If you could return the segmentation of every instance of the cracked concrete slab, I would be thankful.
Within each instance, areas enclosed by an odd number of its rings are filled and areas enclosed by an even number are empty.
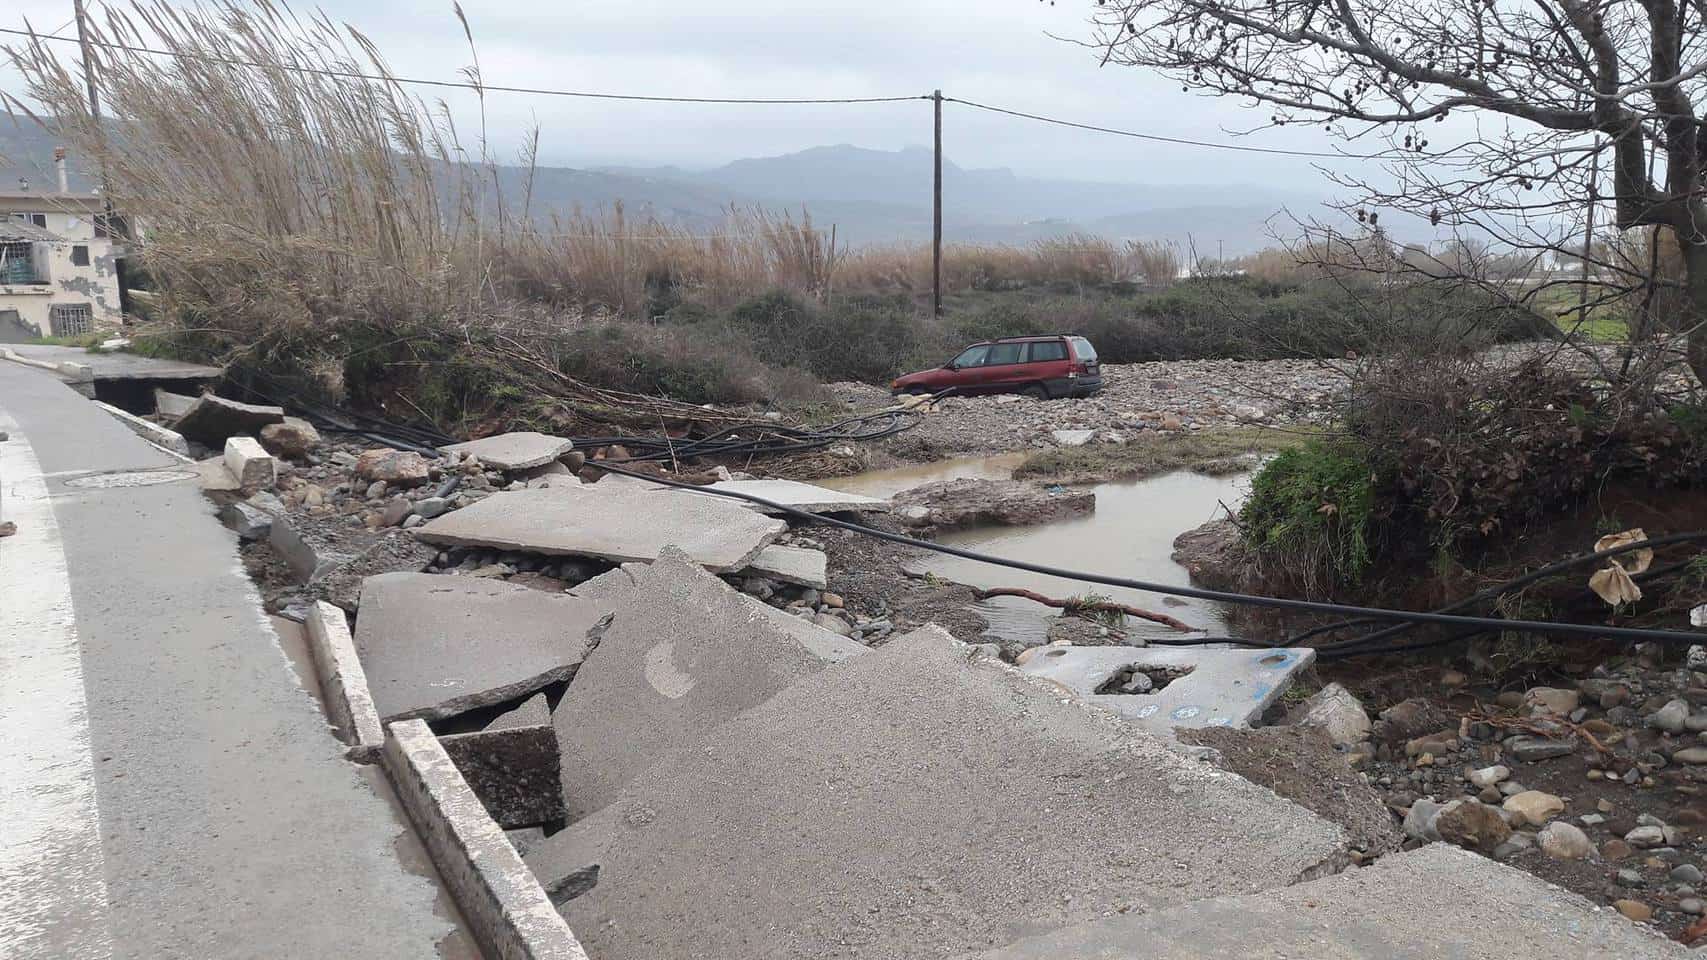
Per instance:
[[[827,588],[827,555],[821,550],[772,544],[762,549],[743,573],[749,576],[756,576],[822,590]]]
[[[1174,753],[1160,738],[985,657],[932,625],[803,679],[666,755],[624,789],[600,818],[571,826],[572,859],[600,864],[599,885],[560,908],[596,960],[746,956],[774,958],[940,958],[1128,910],[1149,911],[1209,897],[1250,893],[1330,872],[1345,864],[1347,838],[1339,828],[1251,783]]]
[[[962,956],[961,960],[1232,960],[1291,957],[1345,960],[1553,960],[1566,957],[1616,957],[1622,960],[1659,960],[1692,956],[1691,951],[1586,900],[1527,874],[1457,847],[1437,843],[1409,852],[1389,855],[1364,868],[1299,885],[1243,896],[1217,898],[1138,915],[1113,917],[1022,940],[988,952]]]
[[[812,653],[723,581],[703,571],[679,552],[669,551],[650,565],[623,568],[633,581],[626,589],[611,589],[596,606],[613,617],[553,715],[562,755],[563,789],[571,820],[604,807],[632,779],[663,754],[827,664],[826,659]]]
[[[1315,651],[1307,647],[1245,650],[1195,648],[1096,646],[1048,646],[1028,650],[1019,663],[1022,672],[1052,681],[1090,703],[1109,709],[1166,736],[1176,727],[1249,726],[1291,685],[1293,675],[1313,663]],[[1167,681],[1149,693],[1101,693],[1097,692],[1128,667],[1137,667]]]
[[[676,546],[702,566],[721,574],[740,570],[787,528],[785,522],[746,510],[730,501],[661,489],[601,484],[500,493],[431,521],[415,530],[415,535],[425,542],[447,545],[480,546],[555,555],[587,556],[612,562],[651,561],[667,546]]]
[[[823,487],[797,481],[776,479],[722,481],[707,485],[707,489],[740,493],[765,499],[811,513],[842,512],[888,512],[891,506],[889,501]],[[742,501],[728,500],[761,512],[775,512],[770,508]]]
[[[554,461],[573,450],[573,443],[568,439],[530,431],[522,431],[496,435],[476,440],[439,447],[442,452],[453,452],[477,457],[483,465],[508,472],[539,467]]]
[[[171,424],[172,429],[184,437],[212,447],[221,447],[228,438],[239,435],[253,435],[263,426],[284,421],[284,410],[279,406],[254,405],[226,399],[213,394],[205,394],[196,398],[185,412]]]
[[[598,624],[603,611],[588,602],[488,579],[411,573],[389,573],[367,578],[363,583],[354,638],[374,702],[385,723],[412,718],[435,720],[513,699],[574,676],[586,652],[588,632]]]

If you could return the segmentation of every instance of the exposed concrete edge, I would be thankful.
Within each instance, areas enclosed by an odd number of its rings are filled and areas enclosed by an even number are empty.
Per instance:
[[[385,734],[376,709],[343,610],[325,601],[318,601],[310,607],[305,623],[316,674],[320,682],[328,719],[339,728],[348,747],[345,755],[353,761],[366,764],[376,762],[385,742]]]
[[[418,830],[439,871],[479,944],[491,960],[588,960],[588,956],[535,877],[461,775],[423,720],[410,720],[390,724],[384,750],[385,765],[399,797]]]
[[[184,460],[190,460],[188,443],[183,436],[163,426],[153,423],[112,405],[96,400],[96,405],[117,419],[135,433],[155,446],[163,449]]]

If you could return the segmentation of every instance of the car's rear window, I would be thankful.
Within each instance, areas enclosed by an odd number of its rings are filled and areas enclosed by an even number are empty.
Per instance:
[[[1022,362],[1022,354],[1025,347],[1025,343],[998,343],[991,346],[989,354],[985,362],[985,366],[1009,364],[1014,364]]]
[[[1096,351],[1089,341],[1082,337],[1073,337],[1072,340],[1077,358],[1080,362],[1095,362],[1098,358]]]
[[[1034,342],[1030,344],[1030,362],[1037,362],[1058,361],[1067,359],[1067,349],[1064,341],[1054,340]]]

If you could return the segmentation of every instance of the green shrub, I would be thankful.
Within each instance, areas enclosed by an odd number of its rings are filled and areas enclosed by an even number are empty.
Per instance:
[[[903,297],[856,296],[840,298],[826,308],[787,292],[775,290],[737,305],[728,313],[727,326],[750,340],[757,357],[769,365],[801,368],[826,381],[847,380],[881,382],[917,366],[936,347],[927,345],[927,326],[917,318],[909,301]]]
[[[1308,585],[1320,574],[1337,583],[1357,584],[1372,559],[1378,470],[1367,447],[1347,439],[1314,439],[1302,446],[1278,453],[1253,477],[1250,495],[1239,515],[1245,542],[1264,559],[1281,563]]]

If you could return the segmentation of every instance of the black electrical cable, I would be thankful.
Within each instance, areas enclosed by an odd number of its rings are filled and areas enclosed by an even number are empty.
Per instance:
[[[1442,625],[1505,630],[1520,630],[1542,634],[1611,638],[1693,645],[1703,641],[1702,635],[1665,630],[1481,617],[1419,611],[1405,611],[1325,602],[1277,598],[1150,582],[1072,570],[986,555],[804,511],[754,495],[706,487],[629,470],[602,460],[589,464],[614,473],[675,488],[757,504],[775,512],[808,522],[837,527],[883,540],[1019,570],[1103,585],[1226,603]],[[1198,639],[1197,644],[1223,640]],[[1693,535],[1707,540],[1707,532]]]

